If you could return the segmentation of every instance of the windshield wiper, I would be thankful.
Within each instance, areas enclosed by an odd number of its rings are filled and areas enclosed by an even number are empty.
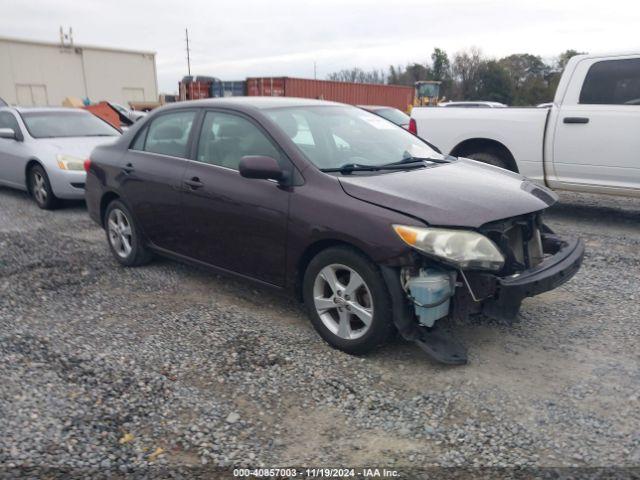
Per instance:
[[[410,157],[405,157],[399,161],[383,165],[383,167],[387,167],[402,166],[414,164],[422,164],[426,162],[441,164],[450,163],[455,159],[455,157],[451,157],[443,159],[427,157],[420,157],[408,156]]]
[[[380,166],[349,163],[350,164],[345,164],[339,167],[333,168],[327,168],[319,169],[323,172],[329,173],[331,172],[350,173],[354,171],[377,171],[381,169]]]

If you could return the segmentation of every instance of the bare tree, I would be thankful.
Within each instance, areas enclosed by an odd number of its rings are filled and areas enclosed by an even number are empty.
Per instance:
[[[332,73],[327,76],[328,80],[343,82],[363,83],[384,84],[388,79],[382,70],[377,70],[365,71],[357,67],[349,69],[345,69]]]

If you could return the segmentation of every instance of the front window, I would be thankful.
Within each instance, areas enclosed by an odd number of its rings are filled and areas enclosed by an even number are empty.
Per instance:
[[[33,112],[25,112],[21,114],[28,131],[33,138],[89,137],[102,136],[116,136],[121,135],[119,131],[102,120],[90,113],[82,111],[35,111]]]
[[[220,112],[207,112],[204,119],[198,145],[197,160],[201,162],[238,170],[241,159],[245,156],[254,155],[268,156],[283,162],[279,151],[260,129],[250,121],[237,115]]]
[[[321,169],[339,168],[346,165],[380,166],[412,158],[444,159],[444,157],[419,138],[411,134],[402,128],[376,115],[354,107],[342,106],[305,106],[267,109],[265,113],[280,127],[315,166]]]

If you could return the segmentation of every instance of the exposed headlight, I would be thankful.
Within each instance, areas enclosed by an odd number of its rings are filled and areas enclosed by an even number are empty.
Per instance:
[[[77,171],[84,171],[84,160],[73,156],[60,154],[56,156],[58,167],[64,170]]]
[[[415,249],[454,265],[461,269],[476,269],[499,270],[503,267],[505,259],[495,244],[489,239],[483,235],[473,231],[435,228],[427,228],[399,225],[393,225],[394,230],[403,241]]]

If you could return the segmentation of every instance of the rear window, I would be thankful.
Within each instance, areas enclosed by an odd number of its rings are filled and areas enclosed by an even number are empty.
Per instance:
[[[32,137],[37,138],[87,137],[105,136],[108,137],[121,135],[119,131],[107,123],[92,114],[82,111],[72,111],[66,112],[54,111],[23,112],[21,115],[27,129]]]
[[[580,95],[579,104],[626,105],[640,105],[640,59],[624,59],[622,60],[610,60],[594,63],[590,68],[585,79]]]
[[[182,158],[188,157],[188,142],[192,126],[196,112],[192,110],[186,111],[178,111],[164,114],[153,120],[148,128],[144,145],[144,151]]]
[[[398,109],[392,108],[386,109],[377,109],[374,113],[398,125],[408,125],[410,121],[410,117]]]

